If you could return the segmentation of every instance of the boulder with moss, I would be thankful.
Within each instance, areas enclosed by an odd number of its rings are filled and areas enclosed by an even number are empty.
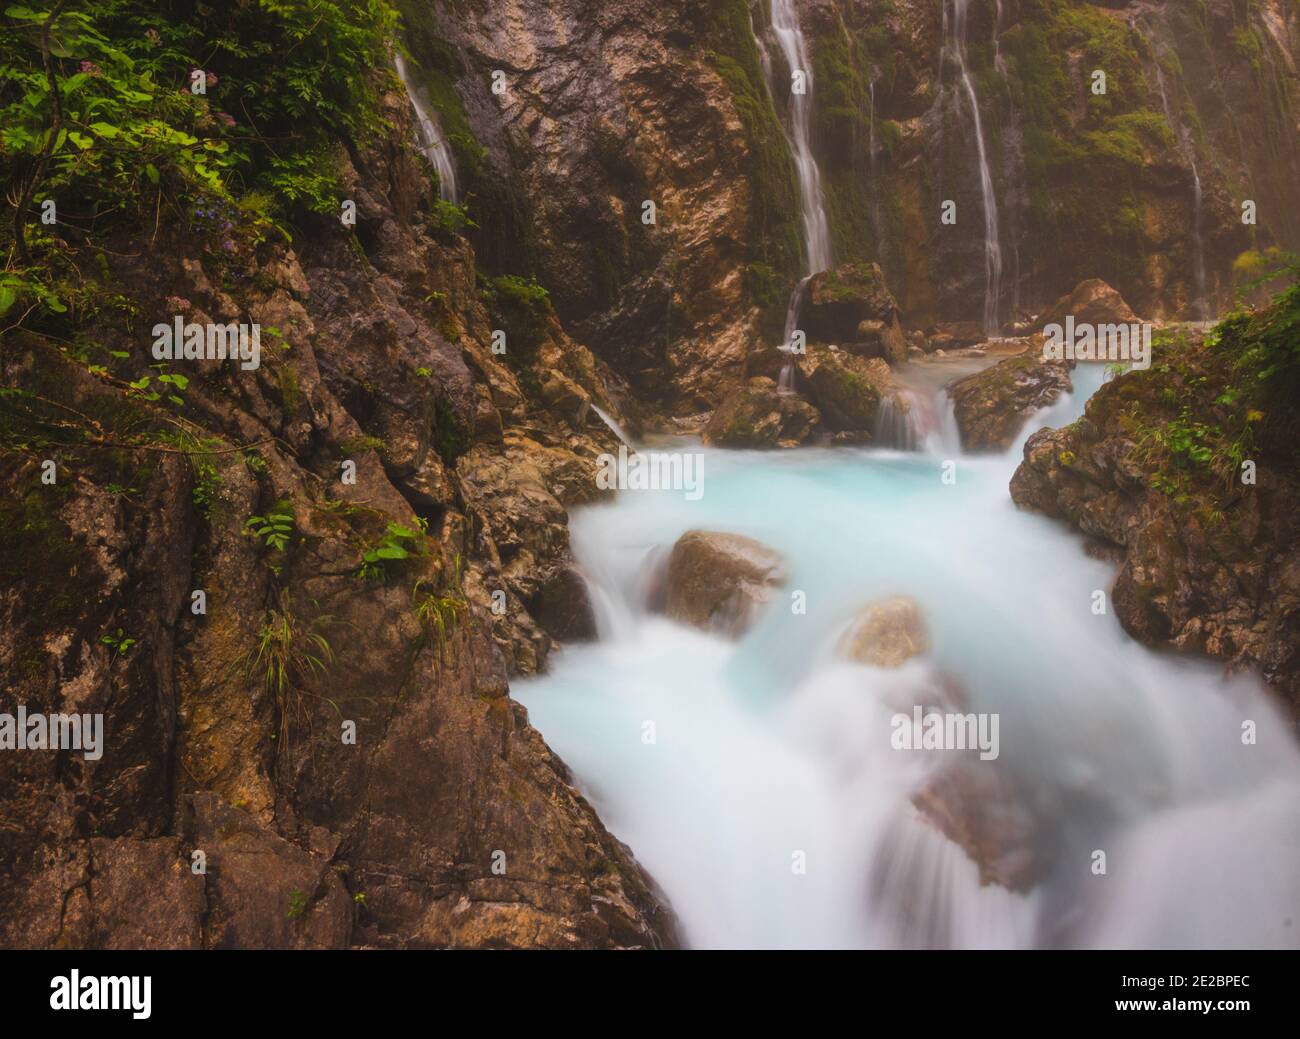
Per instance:
[[[1024,353],[1002,360],[988,368],[959,380],[948,388],[963,446],[967,451],[1003,451],[1009,448],[1033,413],[1056,402],[1062,394],[1070,392],[1073,386],[1070,373],[1075,361],[1044,361],[1032,344]]]
[[[797,395],[779,393],[776,381],[764,376],[755,376],[725,399],[715,411],[704,430],[705,442],[720,446],[744,448],[794,447],[807,441],[815,431],[820,418],[816,409]]]

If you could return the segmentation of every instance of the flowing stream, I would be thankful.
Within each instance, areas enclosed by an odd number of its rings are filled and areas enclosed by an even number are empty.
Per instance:
[[[449,147],[435,117],[425,100],[423,93],[412,85],[402,54],[398,52],[394,54],[395,68],[417,118],[417,132],[421,151],[433,166],[439,176],[439,196],[445,201],[456,202],[457,190],[455,170]]]
[[[771,31],[777,42],[792,79],[788,105],[787,135],[798,179],[805,254],[805,275],[793,291],[787,308],[783,347],[788,353],[798,322],[800,303],[805,286],[812,276],[832,266],[832,248],[819,169],[811,147],[811,115],[813,104],[812,65],[793,0],[770,0]],[[755,37],[769,93],[774,100],[779,96],[774,79],[774,66],[761,35],[756,33]],[[793,392],[793,359],[792,355],[780,373],[778,388],[783,393]],[[794,88],[793,78],[801,77],[802,90]]]
[[[1151,652],[1124,635],[1113,613],[1093,614],[1093,591],[1110,587],[1114,564],[1093,559],[1066,527],[1013,507],[1007,488],[1029,429],[1070,422],[1102,380],[1102,366],[1080,366],[1075,393],[1038,415],[1006,455],[962,456],[937,368],[918,371],[902,371],[929,417],[913,437],[922,450],[819,448],[766,453],[705,450],[704,496],[687,502],[681,492],[622,492],[614,502],[574,511],[571,540],[596,606],[600,639],[560,650],[548,675],[513,685],[515,694],[612,829],[661,884],[678,915],[686,941],[696,947],[1297,946],[1300,942],[1300,747],[1256,678],[1224,679],[1214,664]],[[1047,866],[1027,893],[981,882],[972,858],[919,812],[912,800],[946,752],[913,753],[890,747],[890,716],[958,686],[966,710],[999,715],[999,772],[1019,794],[983,791],[984,803],[1001,811],[1000,798],[1027,800],[1037,821],[1032,837]],[[789,578],[751,630],[737,642],[685,627],[645,608],[656,565],[681,533],[694,528],[746,533],[782,552]],[[931,650],[892,671],[846,662],[834,652],[839,634],[862,605],[891,594],[912,596],[926,616]],[[1258,744],[1242,744],[1244,720],[1257,725]],[[956,484],[940,479],[944,461],[956,462]],[[792,610],[794,591],[806,593],[806,614]],[[1092,872],[1098,849],[1106,853],[1106,874]]]
[[[999,331],[998,310],[1002,263],[997,202],[987,152],[987,147],[978,100],[967,66],[966,43],[968,0],[953,0],[951,18],[944,17],[949,33],[948,46],[957,63],[963,89],[970,107],[976,144],[985,227],[985,266],[986,280],[983,322],[985,333],[991,337]]]

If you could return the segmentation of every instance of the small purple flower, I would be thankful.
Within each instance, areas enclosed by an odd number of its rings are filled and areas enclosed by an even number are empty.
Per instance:
[[[229,114],[223,111],[216,112],[216,118],[226,125],[228,128],[232,128],[237,125],[236,120]]]
[[[81,60],[79,64],[79,70],[83,73],[95,77],[102,77],[102,70],[97,64],[89,60]]]
[[[170,296],[165,300],[173,310],[183,312],[188,311],[191,306],[191,301],[184,297]]]

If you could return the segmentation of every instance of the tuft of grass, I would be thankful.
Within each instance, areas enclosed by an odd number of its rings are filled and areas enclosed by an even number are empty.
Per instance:
[[[333,621],[332,616],[318,614],[310,619],[300,616],[288,590],[281,589],[258,634],[256,646],[246,651],[237,661],[237,666],[248,676],[260,676],[264,691],[273,699],[278,717],[278,737],[281,748],[288,749],[291,726],[307,717],[306,699],[313,694],[312,685],[333,666],[335,656],[324,631]]]
[[[440,656],[445,653],[448,639],[454,632],[461,617],[469,608],[461,587],[461,559],[458,553],[454,558],[450,573],[439,588],[432,587],[430,582],[424,579],[417,581],[412,590],[412,605],[414,614],[424,628],[433,634],[439,649]]]

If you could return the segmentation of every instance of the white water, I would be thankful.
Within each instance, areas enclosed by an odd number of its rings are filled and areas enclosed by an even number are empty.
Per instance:
[[[417,134],[419,138],[421,151],[433,166],[438,175],[440,197],[445,201],[455,202],[457,197],[455,168],[448,145],[433,114],[424,100],[423,92],[416,89],[410,81],[402,55],[398,51],[394,55],[395,67],[417,118]]]
[[[951,19],[945,18],[949,29],[949,48],[957,62],[961,80],[971,110],[976,143],[985,225],[985,274],[984,331],[990,336],[996,335],[999,327],[998,310],[1002,263],[997,202],[987,154],[987,148],[979,105],[966,62],[966,22],[969,0],[954,0]]]
[[[1189,165],[1193,176],[1193,202],[1194,288],[1196,293],[1195,306],[1198,317],[1206,321],[1210,316],[1206,288],[1206,276],[1202,230],[1203,190],[1195,155],[1195,150],[1188,131],[1180,120],[1175,120],[1169,101],[1163,73],[1158,59],[1155,63],[1156,76],[1166,122],[1178,140],[1180,149]]]
[[[936,434],[927,453],[848,449],[761,453],[708,451],[704,498],[693,503],[674,492],[625,492],[612,504],[575,511],[572,521],[573,548],[591,584],[602,640],[561,650],[548,676],[514,685],[514,693],[600,812],[667,892],[689,944],[705,947],[1295,946],[1300,943],[1300,754],[1293,735],[1254,679],[1222,680],[1216,666],[1149,652],[1124,635],[1113,615],[1093,616],[1091,593],[1109,587],[1114,566],[1091,559],[1065,527],[1015,509],[1006,491],[1021,445],[1004,456],[960,457],[951,438]],[[940,673],[959,680],[969,710],[1000,714],[1000,765],[1040,816],[1039,838],[1056,856],[1047,878],[1025,896],[981,884],[969,857],[918,814],[910,798],[932,769],[934,756],[890,749],[888,717],[934,699]],[[735,643],[674,624],[643,609],[655,559],[690,528],[737,531],[774,546],[789,562],[788,585],[748,635]],[[893,672],[844,663],[832,653],[837,634],[859,606],[890,593],[914,596],[928,618],[933,650]],[[1077,396],[1060,401],[1029,427],[1069,422],[1101,379],[1101,366],[1080,366]],[[1241,745],[1242,719],[1258,724],[1258,746]],[[807,593],[807,615],[791,613],[789,591]],[[943,460],[958,461],[956,486],[941,483]],[[1107,876],[1090,873],[1095,849],[1108,853]],[[806,854],[806,875],[791,870],[796,851]]]
[[[627,448],[631,451],[635,451],[636,447],[630,437],[616,421],[610,415],[592,402],[589,407]]]
[[[787,138],[795,165],[799,187],[805,254],[805,276],[793,291],[787,309],[782,349],[788,352],[798,323],[800,303],[805,286],[812,275],[830,268],[832,264],[832,246],[818,164],[813,156],[810,131],[813,100],[812,65],[793,0],[770,0],[771,31],[776,39],[790,74],[802,73],[804,89],[802,93],[789,90]],[[755,33],[755,37],[769,94],[775,100],[779,95],[773,80],[773,63],[761,35]],[[794,362],[791,354],[780,374],[778,389],[785,393],[793,392]]]

